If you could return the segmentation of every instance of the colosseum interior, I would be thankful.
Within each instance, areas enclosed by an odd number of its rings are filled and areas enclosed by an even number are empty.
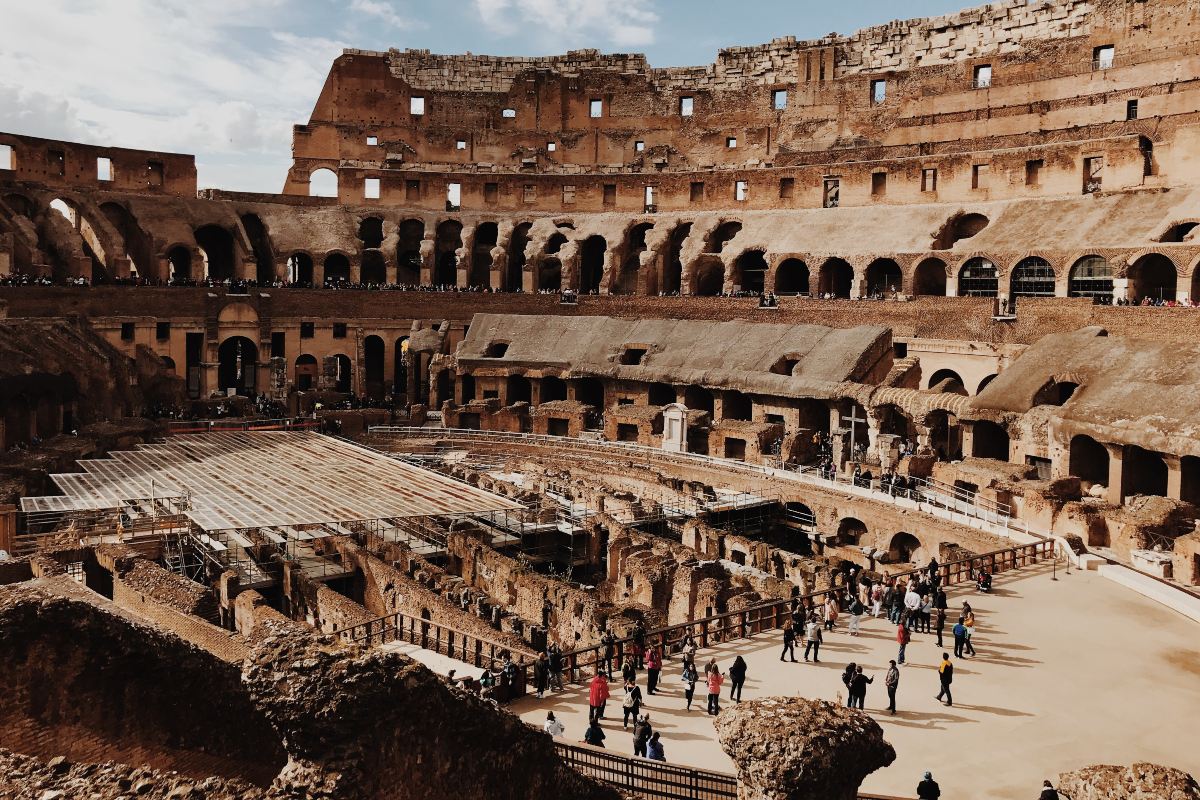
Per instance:
[[[930,771],[945,797],[1031,798],[1047,779],[1068,798],[1198,798],[1200,681],[1200,131],[1200,5],[1192,0],[1004,0],[943,17],[893,22],[848,34],[722,49],[710,65],[656,69],[641,55],[579,50],[542,58],[347,50],[332,63],[308,120],[293,127],[293,161],[275,195],[198,188],[195,157],[0,133],[0,797],[35,800],[143,798],[632,798],[679,800],[935,797],[921,776]],[[852,709],[863,682],[841,680],[850,661],[875,683]],[[629,720],[626,677],[641,698]]]

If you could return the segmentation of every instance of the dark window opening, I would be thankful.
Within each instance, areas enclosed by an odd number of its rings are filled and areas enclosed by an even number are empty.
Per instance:
[[[347,323],[333,323],[332,328],[332,336],[336,339],[342,339],[347,337]]]
[[[315,322],[300,322],[300,338],[304,339],[313,338],[315,334]]]
[[[647,348],[640,348],[628,347],[621,353],[620,360],[621,365],[637,365],[641,364],[643,359],[647,352]]]
[[[131,341],[134,339],[135,329],[135,323],[121,323],[121,339],[124,341]]]
[[[489,358],[504,358],[509,346],[508,343],[500,342],[495,342],[490,344],[489,344],[485,350],[484,357]]]
[[[161,341],[169,339],[171,334],[171,323],[168,321],[160,321],[156,323],[156,339]]]

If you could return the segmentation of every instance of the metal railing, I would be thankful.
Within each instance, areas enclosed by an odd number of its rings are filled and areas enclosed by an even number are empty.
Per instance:
[[[663,798],[667,800],[736,800],[738,779],[732,774],[686,767],[616,753],[586,744],[576,744],[555,740],[555,748],[562,760],[580,772],[601,782],[645,798]]]
[[[197,420],[176,420],[167,422],[167,435],[176,435],[218,432],[299,430],[315,430],[320,425],[319,421],[306,417],[263,419],[219,419]]]
[[[1025,524],[1011,516],[1011,509],[1005,504],[987,500],[977,493],[929,479],[915,479],[922,488],[915,494],[906,490],[885,489],[855,484],[851,478],[823,472],[815,467],[787,464],[776,460],[774,464],[757,464],[693,453],[676,453],[640,444],[621,442],[606,442],[563,436],[447,428],[421,428],[390,426],[371,426],[369,433],[418,438],[449,438],[459,440],[553,446],[558,449],[595,452],[605,451],[642,459],[648,464],[653,461],[692,462],[768,476],[797,475],[811,482],[835,487],[856,486],[874,499],[892,502],[911,501],[921,510],[942,509],[952,519],[957,514],[1011,531],[1027,534],[1031,533]]]

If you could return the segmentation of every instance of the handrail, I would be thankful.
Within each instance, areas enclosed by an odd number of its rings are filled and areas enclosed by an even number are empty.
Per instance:
[[[312,430],[318,428],[319,422],[307,417],[258,419],[216,419],[167,421],[167,435],[174,435],[221,432],[292,430]]]

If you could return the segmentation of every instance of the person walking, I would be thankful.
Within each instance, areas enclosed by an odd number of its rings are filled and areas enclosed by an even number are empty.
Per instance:
[[[931,594],[924,594],[922,597],[922,603],[919,612],[919,617],[920,631],[926,633],[930,632],[933,609],[933,598]]]
[[[605,706],[610,693],[607,678],[602,671],[598,671],[591,681],[589,687],[589,721],[595,721],[603,718]]]
[[[841,676],[841,680],[847,691],[847,699],[846,701],[847,707],[852,707],[852,687],[853,679],[856,673],[857,666],[853,661],[845,667]]]
[[[745,681],[748,665],[740,654],[735,660],[729,671],[729,675],[731,686],[731,690],[730,699],[740,703],[742,690]]]
[[[647,632],[643,623],[639,620],[632,629],[631,634],[633,645],[633,652],[638,670],[644,668],[644,656],[646,645],[646,636]]]
[[[604,741],[606,736],[601,727],[598,719],[596,720],[591,720],[587,729],[586,729],[583,741],[587,744],[604,749]]]
[[[941,794],[939,785],[933,778],[931,772],[924,772],[923,780],[918,784],[917,791],[917,796],[919,800],[938,800]]]
[[[534,680],[536,692],[536,697],[539,699],[543,698],[549,679],[549,666],[547,654],[544,652],[539,654],[533,666]]]
[[[650,695],[655,695],[662,667],[662,658],[659,646],[655,645],[650,647],[646,660],[647,668],[647,693]]]
[[[865,675],[862,666],[857,666],[850,685],[850,707],[864,710],[865,698],[868,684],[873,683],[873,678]]]
[[[872,614],[873,618],[878,618],[882,609],[884,594],[883,583],[880,581],[872,585],[871,594]]]
[[[697,646],[693,637],[689,632],[685,638],[682,645],[682,654],[685,661],[690,661],[694,662],[697,650]]]
[[[888,711],[894,716],[896,712],[896,694],[900,678],[900,672],[894,659],[889,662],[889,668],[885,676],[885,686],[887,690],[889,701]]]
[[[783,634],[783,649],[779,658],[780,661],[786,661],[785,656],[790,656],[791,662],[797,662],[794,651],[795,645],[796,634],[792,623],[785,626]]]
[[[720,712],[719,703],[721,688],[724,679],[719,669],[714,665],[711,671],[707,673],[708,702],[707,713],[711,715],[716,715]]]
[[[563,660],[561,647],[556,643],[551,645],[548,651],[548,660],[550,683],[550,687],[556,691],[562,691],[564,687],[563,682]]]
[[[636,681],[637,669],[634,658],[631,654],[630,656],[627,656],[621,668],[622,677],[624,681]]]
[[[965,629],[964,634],[964,647],[971,657],[977,656],[972,643],[972,636],[976,621],[974,612],[969,603],[964,601],[963,606],[963,610],[962,621]]]
[[[614,634],[611,630],[606,630],[601,640],[604,648],[603,652],[604,654],[603,658],[606,672],[608,679],[612,680],[613,666],[614,659],[617,659],[617,649],[616,638]]]
[[[659,731],[654,731],[651,736],[647,744],[647,759],[664,762],[666,761],[664,748],[661,742]]]
[[[644,714],[638,717],[633,730],[634,756],[646,757],[647,753],[647,745],[654,731],[650,723],[648,714]]]
[[[1039,796],[1038,800],[1060,800],[1060,796],[1049,779],[1043,781],[1043,787]]]
[[[899,646],[897,661],[901,664],[905,663],[905,653],[907,645],[911,640],[911,635],[909,629],[905,624],[902,623],[897,626],[896,633],[896,640]]]
[[[557,719],[552,711],[547,713],[546,721],[544,724],[543,730],[554,738],[560,738],[565,732],[565,726]]]
[[[953,679],[954,666],[950,659],[949,654],[944,652],[942,660],[938,666],[940,690],[936,698],[940,701],[945,697],[944,705],[948,706],[952,706],[953,702],[951,690],[951,686]]]
[[[631,681],[626,681],[624,685],[624,697],[622,701],[623,721],[623,728],[628,728],[628,724],[631,718],[636,722],[642,705],[643,699],[642,693],[639,687]]]
[[[863,604],[857,596],[854,596],[850,603],[849,612],[850,616],[849,627],[849,634],[852,636],[859,636],[860,619],[865,611]]]
[[[936,621],[936,628],[937,640],[936,645],[940,650],[943,646],[943,636],[946,619],[946,608],[936,608],[934,613]]]
[[[964,658],[963,650],[966,642],[966,627],[964,624],[964,618],[960,616],[952,631],[954,638],[954,653],[955,657]]]
[[[698,674],[694,661],[689,659],[684,664],[683,668],[682,681],[684,685],[686,704],[686,710],[690,711],[693,700],[696,683],[698,679]]]
[[[809,621],[806,630],[806,643],[804,655],[804,661],[808,663],[811,652],[813,663],[819,663],[819,651],[823,638],[822,628],[814,615]]]

